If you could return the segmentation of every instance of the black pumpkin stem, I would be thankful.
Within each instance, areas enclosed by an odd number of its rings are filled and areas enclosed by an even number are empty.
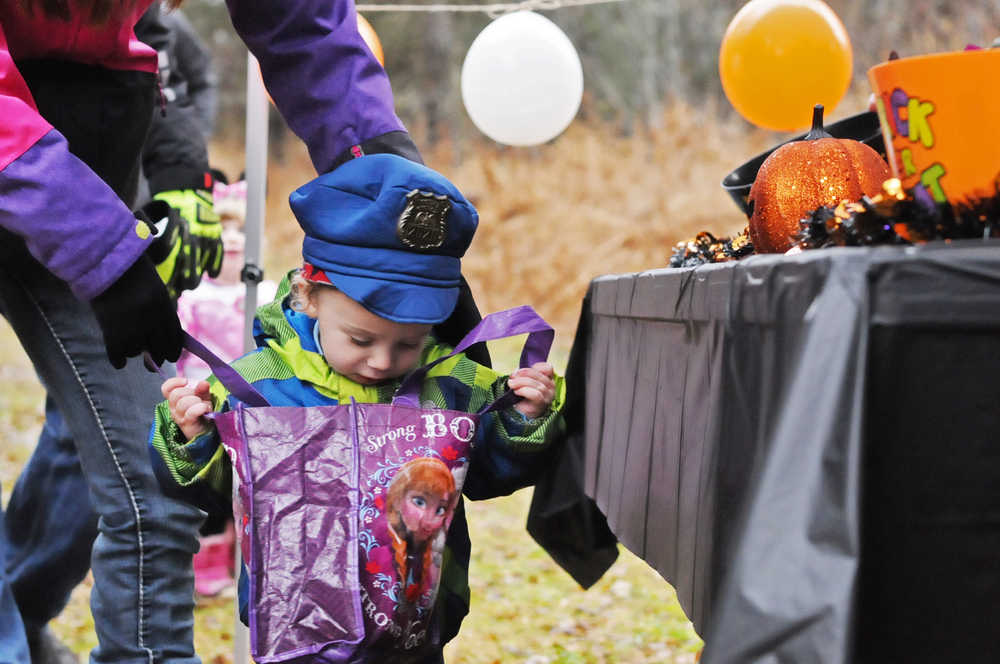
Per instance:
[[[832,135],[825,131],[823,122],[824,108],[823,104],[815,104],[813,111],[812,127],[810,131],[804,136],[802,140],[814,140],[822,138],[833,138]]]

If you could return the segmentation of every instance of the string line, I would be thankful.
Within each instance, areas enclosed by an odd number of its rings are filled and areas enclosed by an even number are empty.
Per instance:
[[[547,10],[552,10],[564,7],[588,5],[616,2],[624,2],[628,0],[524,0],[517,2],[478,4],[356,4],[356,10],[363,13],[396,11],[405,12],[482,12],[494,17],[500,15],[516,11]]]

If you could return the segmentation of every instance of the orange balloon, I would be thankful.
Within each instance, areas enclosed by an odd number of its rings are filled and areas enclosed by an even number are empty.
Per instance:
[[[357,14],[357,24],[359,33],[364,41],[380,64],[384,67],[384,53],[379,38],[370,24],[361,14]],[[269,100],[273,105],[273,99],[264,87]],[[258,62],[258,74],[261,74]]]
[[[380,64],[384,67],[384,55],[382,46],[376,33],[368,21],[359,13],[357,16],[358,29],[361,36]]]
[[[726,96],[740,114],[750,122],[764,128],[781,131],[794,131],[810,126],[813,106],[820,103],[830,112],[841,101],[849,86],[852,75],[852,51],[849,37],[841,21],[829,6],[820,0],[750,0],[732,19],[723,37],[719,58],[720,77]]]

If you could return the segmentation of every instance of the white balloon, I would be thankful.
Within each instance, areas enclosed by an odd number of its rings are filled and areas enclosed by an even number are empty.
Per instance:
[[[582,99],[583,85],[582,67],[576,49],[563,31],[548,18],[529,11],[519,11],[501,16],[488,25],[473,41],[464,60],[461,75],[461,87],[463,102],[470,117],[479,130],[497,142],[515,146],[528,146],[543,143],[559,135],[575,117]]]

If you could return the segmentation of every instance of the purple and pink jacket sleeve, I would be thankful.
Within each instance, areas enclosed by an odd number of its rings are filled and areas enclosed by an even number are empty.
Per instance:
[[[235,29],[259,61],[267,89],[289,126],[306,144],[316,171],[321,174],[333,169],[340,154],[377,136],[405,130],[395,113],[392,92],[387,75],[358,33],[356,12],[353,0],[226,0]]]
[[[0,226],[22,237],[32,255],[57,276],[67,282],[79,298],[90,299],[102,292],[125,271],[145,249],[150,240],[137,234],[137,221],[128,208],[94,172],[70,152],[64,137],[39,115],[29,91],[11,57],[3,30],[0,24],[0,132]]]
[[[128,208],[86,165],[69,152],[65,139],[39,115],[30,93],[14,63],[0,19],[0,149],[0,226],[24,238],[31,254],[57,276],[66,281],[80,299],[91,299],[105,290],[145,249],[149,241],[138,234],[136,220]],[[386,134],[405,131],[394,110],[389,79],[358,33],[353,0],[227,0],[234,27],[260,62],[267,88],[292,130],[306,143],[316,170],[322,174],[336,166],[338,157],[357,145]],[[128,52],[135,66],[123,61],[105,62],[109,67],[145,69],[148,54]],[[31,37],[18,33],[19,48]],[[62,53],[63,59],[74,59],[73,53]]]

